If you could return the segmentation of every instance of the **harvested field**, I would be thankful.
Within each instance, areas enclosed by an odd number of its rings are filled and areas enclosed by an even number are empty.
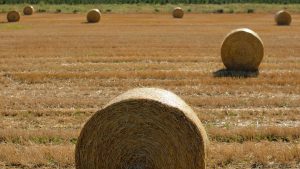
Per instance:
[[[159,87],[172,91],[186,101],[198,115],[207,131],[211,144],[208,156],[208,168],[225,168],[230,169],[243,168],[300,168],[300,21],[300,14],[293,14],[293,24],[288,27],[278,27],[274,21],[274,14],[185,14],[184,19],[173,19],[171,14],[103,14],[99,24],[86,24],[86,14],[43,14],[37,13],[29,17],[24,16],[18,23],[0,23],[0,164],[0,168],[43,168],[47,169],[62,168],[75,169],[74,155],[75,145],[82,126],[91,115],[119,94],[135,87]],[[258,33],[264,42],[265,55],[260,67],[259,76],[252,78],[213,77],[213,73],[224,68],[220,54],[221,43],[226,34],[232,30],[240,27],[247,27]],[[0,21],[5,21],[6,15],[1,13]]]

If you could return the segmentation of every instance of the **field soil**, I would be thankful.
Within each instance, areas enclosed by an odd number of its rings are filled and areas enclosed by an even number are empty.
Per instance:
[[[183,19],[174,19],[168,14],[102,14],[101,22],[96,24],[87,24],[85,14],[35,14],[31,16],[22,16],[20,23],[6,23],[6,15],[0,14],[0,168],[75,168],[74,159],[74,149],[80,129],[91,115],[119,94],[136,87],[158,87],[173,91],[187,102],[194,110],[203,123],[209,135],[210,143],[208,158],[208,168],[244,169],[249,168],[300,168],[300,15],[294,14],[292,26],[276,26],[273,14],[186,14]],[[265,55],[257,77],[226,77],[215,76],[217,71],[224,68],[220,55],[220,49],[223,39],[231,30],[243,27],[250,28],[259,34],[265,46]]]

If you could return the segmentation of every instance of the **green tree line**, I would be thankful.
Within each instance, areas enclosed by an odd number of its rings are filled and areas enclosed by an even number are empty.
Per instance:
[[[196,4],[217,4],[238,3],[276,3],[283,4],[296,3],[300,3],[300,0],[0,0],[0,4],[14,4],[23,3],[36,4],[40,3],[51,4],[102,4],[100,3],[109,4],[124,4],[145,3],[164,4],[168,3],[177,4],[177,3]]]

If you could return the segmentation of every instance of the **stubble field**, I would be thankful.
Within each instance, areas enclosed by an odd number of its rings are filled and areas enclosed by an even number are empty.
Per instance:
[[[300,14],[293,15],[292,27],[279,27],[274,24],[273,14],[186,14],[183,19],[174,19],[168,14],[104,14],[99,24],[86,24],[84,14],[35,14],[29,17],[22,17],[19,23],[0,23],[0,168],[74,168],[74,152],[75,144],[81,128],[89,117],[116,96],[134,87],[158,87],[173,91],[191,105],[203,123],[208,133],[210,141],[208,168],[300,168]],[[265,56],[260,67],[259,77],[249,78],[214,77],[213,73],[224,68],[220,55],[220,46],[225,35],[232,30],[241,27],[247,27],[257,32],[261,37],[265,46]],[[0,21],[5,21],[5,14],[0,14]]]

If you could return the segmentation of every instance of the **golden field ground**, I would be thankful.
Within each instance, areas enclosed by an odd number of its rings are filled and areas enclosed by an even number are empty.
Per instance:
[[[74,168],[74,151],[76,140],[82,126],[89,117],[116,96],[134,87],[158,87],[173,91],[191,105],[206,128],[210,139],[208,168],[295,168],[300,168],[300,14],[294,14],[292,26],[276,27],[272,14],[186,14],[183,19],[173,19],[170,15],[162,14],[104,14],[100,24],[86,24],[84,14],[36,14],[32,16],[22,17],[20,23],[5,23],[5,14],[0,14],[0,37],[0,168]],[[260,76],[251,78],[214,77],[213,72],[224,68],[220,55],[220,47],[224,36],[234,28],[247,27],[257,32],[261,37],[265,46],[265,57],[260,67]]]

